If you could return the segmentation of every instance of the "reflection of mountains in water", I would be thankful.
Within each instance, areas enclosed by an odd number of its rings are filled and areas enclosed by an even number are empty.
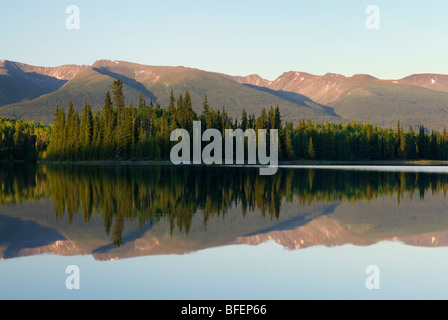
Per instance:
[[[319,245],[336,246],[347,244],[368,245],[385,240],[395,240],[418,246],[448,246],[448,218],[446,202],[448,176],[436,174],[364,172],[280,169],[277,175],[270,177],[259,177],[258,171],[233,168],[179,168],[167,167],[133,168],[118,167],[104,168],[44,168],[22,175],[17,172],[13,175],[0,171],[0,177],[3,183],[2,204],[16,202],[18,204],[0,207],[0,257],[9,258],[46,253],[65,255],[91,254],[99,261],[147,255],[182,254],[229,244],[246,244],[255,245],[272,239],[290,250]]]

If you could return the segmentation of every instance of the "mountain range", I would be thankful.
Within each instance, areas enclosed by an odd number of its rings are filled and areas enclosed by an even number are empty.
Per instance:
[[[177,97],[188,89],[191,95],[196,113],[202,113],[202,103],[206,93],[210,106],[214,109],[224,108],[233,118],[240,117],[243,107],[250,114],[258,115],[263,107],[267,108],[278,105],[284,120],[296,123],[302,119],[309,119],[314,121],[343,123],[349,121],[369,122],[376,125],[395,128],[399,119],[406,127],[423,124],[429,129],[442,129],[448,122],[448,75],[436,74],[417,74],[396,80],[382,80],[366,74],[360,74],[349,77],[338,74],[313,75],[308,73],[291,71],[283,74],[272,82],[257,75],[235,76],[183,67],[152,66],[113,60],[100,60],[91,65],[66,65],[58,67],[41,67],[5,60],[0,60],[0,116],[51,123],[56,105],[67,105],[70,99],[79,112],[87,101],[93,108],[101,109],[106,91],[111,89],[112,82],[116,79],[122,79],[124,86],[123,90],[128,103],[136,103],[141,92],[146,102],[152,101],[163,106],[167,106],[171,89]]]

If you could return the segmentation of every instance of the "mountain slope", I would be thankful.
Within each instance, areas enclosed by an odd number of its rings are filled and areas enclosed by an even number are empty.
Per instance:
[[[91,66],[69,65],[51,68],[38,67],[2,60],[0,64],[0,116],[40,121],[51,124],[56,105],[67,105],[70,99],[79,112],[87,101],[95,109],[102,109],[105,92],[111,89],[112,82],[116,79],[122,79],[127,103],[137,104],[140,92],[148,104],[150,100],[164,107],[168,105],[170,93],[172,89],[176,97],[188,90],[193,100],[194,109],[198,114],[202,114],[202,103],[207,93],[209,105],[215,110],[225,108],[228,114],[234,118],[240,117],[243,107],[250,114],[259,115],[262,108],[279,105],[284,121],[296,122],[304,118],[321,122],[368,121],[375,125],[386,127],[395,127],[399,119],[406,128],[423,123],[428,129],[442,129],[448,122],[448,75],[434,74],[417,74],[398,80],[381,80],[369,75],[361,74],[348,77],[338,74],[330,73],[320,76],[302,72],[286,72],[272,82],[257,75],[242,76],[233,76],[183,67],[151,66],[115,60],[98,60]]]
[[[81,69],[68,81],[62,86],[56,90],[33,99],[0,107],[0,116],[12,117],[21,119],[41,121],[48,123],[52,122],[54,112],[56,105],[63,106],[67,106],[71,99],[76,110],[81,111],[86,102],[99,109],[103,104],[106,91],[111,89],[111,85],[115,78],[98,72],[91,67],[88,66]],[[125,84],[123,90],[128,101],[133,101],[137,102],[140,91]],[[149,99],[152,97],[144,96]]]
[[[214,109],[221,109],[224,105],[227,112],[233,117],[240,117],[243,107],[249,113],[259,114],[262,107],[279,106],[283,116],[290,121],[295,121],[305,117],[315,118],[324,121],[329,120],[338,121],[338,117],[326,108],[310,100],[306,101],[300,100],[289,100],[267,91],[262,91],[238,83],[221,74],[191,68],[177,67],[145,66],[119,61],[100,60],[92,66],[96,71],[115,77],[125,75],[127,79],[123,82],[145,88],[153,94],[162,106],[168,105],[170,93],[172,88],[176,97],[188,90],[192,98],[195,111],[199,114],[203,112],[202,105],[206,93],[210,106]]]
[[[398,81],[398,83],[412,85],[434,90],[438,90],[448,92],[448,75],[434,74],[415,74],[404,78]]]
[[[202,114],[202,103],[207,93],[210,106],[214,109],[221,109],[224,105],[229,115],[233,117],[240,117],[243,107],[250,113],[259,114],[262,107],[279,106],[285,120],[292,121],[297,121],[302,118],[309,118],[321,121],[338,121],[338,117],[329,109],[309,100],[286,99],[270,92],[261,91],[236,82],[220,74],[182,67],[170,67],[148,66],[121,61],[107,60],[100,60],[89,66],[84,67],[74,76],[59,88],[32,100],[5,105],[0,108],[0,116],[14,117],[24,119],[42,121],[49,123],[53,120],[53,115],[56,105],[67,105],[70,98],[76,109],[80,112],[85,102],[89,102],[93,108],[101,109],[106,91],[111,89],[111,85],[114,79],[121,79],[124,84],[124,93],[127,99],[126,103],[132,102],[137,103],[139,94],[142,93],[147,103],[152,99],[163,107],[168,105],[171,89],[173,89],[176,97],[188,90],[191,95],[195,111]]]
[[[348,78],[338,74],[328,73],[323,76],[312,75],[308,73],[291,71],[285,73],[273,81],[265,82],[253,76],[245,77],[232,77],[235,81],[246,84],[264,86],[272,90],[300,94],[318,103],[324,104],[328,104],[336,100],[347,90],[354,87],[361,87],[366,83],[377,80],[376,78],[366,75],[356,75],[350,78]]]
[[[300,72],[287,72],[272,82],[267,83],[253,76],[247,77],[233,77],[233,80],[248,85],[261,84],[274,91],[292,94],[299,94],[319,103],[332,108],[337,115],[348,121],[354,120],[363,122],[367,121],[385,127],[395,127],[399,119],[406,127],[417,126],[421,123],[425,124],[429,129],[442,129],[448,122],[448,76],[432,74],[413,75],[400,80],[381,80],[369,75],[355,75],[351,77],[331,73],[321,76]]]
[[[12,103],[15,103],[36,98],[42,95],[56,91],[76,75],[84,67],[80,66],[70,65],[52,68],[36,67],[20,63],[2,60],[0,63],[0,106]]]
[[[448,92],[438,91],[427,89],[423,87],[396,84],[391,86],[383,83],[369,84],[362,88],[356,88],[345,93],[335,101],[330,104],[336,111],[340,115],[346,119],[355,119],[359,121],[369,121],[375,124],[385,127],[396,127],[397,121],[400,120],[407,130],[410,126],[418,126],[420,123],[425,125],[428,129],[441,129],[448,124]]]

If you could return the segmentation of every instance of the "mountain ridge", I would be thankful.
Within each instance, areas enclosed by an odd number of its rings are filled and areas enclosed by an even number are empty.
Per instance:
[[[327,73],[323,75],[315,75],[306,72],[292,71],[285,72],[273,81],[267,80],[256,74],[245,76],[235,76],[181,66],[159,66],[139,64],[125,61],[100,59],[89,65],[81,65],[69,64],[56,67],[43,67],[7,60],[0,60],[0,116],[40,121],[51,123],[54,109],[58,105],[67,105],[70,99],[79,112],[86,101],[95,109],[101,109],[106,91],[110,90],[112,81],[120,77],[124,84],[124,92],[128,103],[132,102],[137,103],[140,92],[146,101],[152,100],[164,107],[168,104],[169,93],[172,89],[177,97],[188,89],[191,94],[196,113],[202,113],[202,102],[206,93],[212,109],[220,109],[224,106],[229,115],[235,118],[240,117],[243,107],[250,114],[259,114],[262,108],[279,105],[283,116],[283,120],[296,123],[302,119],[323,122],[367,121],[385,127],[395,127],[398,119],[406,126],[417,126],[421,123],[432,129],[442,129],[448,120],[448,75],[427,73],[410,75],[401,79],[393,80],[383,80],[368,74],[355,74],[350,77],[335,73]]]
[[[88,102],[96,109],[101,109],[106,91],[110,90],[113,80],[120,78],[124,84],[124,93],[127,99],[126,103],[132,102],[137,104],[139,93],[143,94],[144,99],[148,102],[152,100],[164,106],[168,104],[170,92],[174,91],[176,98],[188,90],[192,98],[193,104],[196,112],[201,113],[205,94],[207,94],[210,106],[215,109],[221,109],[224,105],[227,113],[232,117],[239,117],[243,108],[250,114],[258,114],[262,107],[268,108],[280,104],[281,113],[290,121],[297,121],[302,117],[317,119],[324,121],[338,119],[318,104],[312,102],[292,99],[286,100],[274,94],[242,85],[218,73],[180,66],[176,67],[156,66],[150,66],[115,60],[99,60],[90,66],[83,67],[76,74],[67,81],[58,86],[54,86],[36,98],[31,93],[22,100],[7,104],[0,102],[0,116],[12,117],[29,120],[40,120],[48,123],[52,121],[55,105],[67,105],[71,99],[76,110],[80,111],[84,103]],[[0,97],[2,93],[3,84],[9,80],[0,78]],[[41,73],[50,73],[44,67]],[[66,68],[61,65],[60,69]],[[8,77],[13,79],[14,75]]]

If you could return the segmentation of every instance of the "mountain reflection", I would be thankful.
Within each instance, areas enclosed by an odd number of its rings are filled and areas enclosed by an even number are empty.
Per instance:
[[[336,204],[346,203],[367,202],[385,197],[394,199],[395,207],[403,206],[411,199],[422,201],[429,195],[438,199],[446,199],[448,184],[448,175],[432,173],[377,172],[280,168],[275,176],[260,176],[257,168],[220,167],[130,166],[32,166],[22,165],[1,165],[0,170],[0,209],[9,204],[22,204],[51,199],[54,209],[54,219],[60,223],[65,221],[74,229],[73,220],[82,218],[85,227],[89,225],[93,219],[102,221],[104,233],[110,238],[112,247],[120,247],[127,238],[123,236],[128,224],[136,224],[140,234],[162,221],[169,222],[169,235],[176,233],[188,237],[192,228],[192,222],[195,217],[201,219],[204,231],[212,236],[214,231],[207,230],[210,219],[221,218],[223,228],[237,229],[241,222],[233,222],[235,211],[244,219],[248,213],[258,212],[260,218],[269,221],[273,224],[302,225],[319,217],[328,215]],[[370,215],[347,211],[334,215],[343,225],[353,227],[360,218],[364,219],[362,224],[379,225],[390,218],[387,212]],[[398,223],[405,229],[408,221],[430,218],[401,215]],[[244,236],[273,226],[254,226],[235,236]],[[34,220],[32,212],[14,214],[22,219]],[[433,220],[430,225],[438,225]],[[233,213],[228,217],[229,209]]]

